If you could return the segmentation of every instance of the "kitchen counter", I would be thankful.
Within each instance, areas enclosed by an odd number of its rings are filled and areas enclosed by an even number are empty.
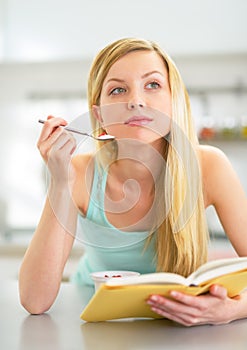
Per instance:
[[[167,320],[160,320],[142,319],[136,320],[132,319],[93,323],[86,323],[80,319],[80,313],[94,292],[90,287],[79,288],[69,283],[62,283],[60,291],[56,301],[48,313],[36,316],[28,314],[19,303],[17,281],[0,281],[0,344],[2,350],[27,350],[31,349],[40,350],[85,350],[105,350],[129,350],[184,349],[195,349],[206,350],[210,349],[225,350],[246,349],[247,339],[247,319],[233,322],[227,325],[211,326],[184,327]]]

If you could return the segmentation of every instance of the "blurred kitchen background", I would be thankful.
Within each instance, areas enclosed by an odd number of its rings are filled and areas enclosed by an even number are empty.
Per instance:
[[[1,144],[0,157],[1,166],[0,179],[0,278],[17,278],[20,262],[40,216],[46,192],[46,172],[36,147],[36,143],[42,126],[37,122],[39,118],[45,118],[50,114],[62,117],[70,121],[83,113],[85,130],[90,132],[90,125],[87,116],[86,88],[88,71],[93,58],[100,49],[110,42],[121,37],[136,36],[157,41],[175,60],[191,96],[192,109],[198,133],[202,143],[207,143],[218,146],[227,154],[240,178],[247,194],[247,0],[126,0],[122,2],[111,0],[92,0],[88,1],[74,0],[0,0],[0,140]],[[224,232],[212,208],[208,208],[207,213],[210,231],[213,241],[212,254],[223,256],[234,254],[224,236]],[[83,252],[80,243],[76,242],[64,273],[64,279],[66,280]],[[92,146],[86,141],[82,141],[82,149],[86,151]]]

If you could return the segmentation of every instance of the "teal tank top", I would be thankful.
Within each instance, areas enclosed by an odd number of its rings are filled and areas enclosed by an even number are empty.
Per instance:
[[[114,227],[108,220],[105,214],[104,207],[104,199],[107,177],[107,172],[98,168],[97,164],[95,161],[94,176],[89,204],[86,216],[78,215],[78,227],[76,239],[80,241],[84,247],[84,254],[80,260],[76,272],[71,276],[71,281],[77,284],[84,285],[82,284],[94,285],[89,273],[97,271],[112,270],[126,270],[137,271],[141,273],[148,273],[155,272],[156,268],[155,251],[155,234],[152,238],[148,245],[146,245],[146,238],[150,235],[148,231],[125,232]]]

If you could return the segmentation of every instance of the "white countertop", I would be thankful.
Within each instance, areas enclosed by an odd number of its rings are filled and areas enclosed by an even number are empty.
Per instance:
[[[86,323],[80,319],[80,313],[90,298],[93,292],[92,288],[79,288],[67,283],[63,283],[56,301],[48,313],[38,316],[29,315],[22,307],[19,302],[17,281],[0,281],[0,344],[1,350],[68,350],[98,350],[130,350],[182,349],[199,350],[213,349],[222,350],[229,350],[246,349],[247,339],[247,320],[236,321],[230,324],[218,326],[200,326],[187,328],[166,320],[122,320],[93,323]]]

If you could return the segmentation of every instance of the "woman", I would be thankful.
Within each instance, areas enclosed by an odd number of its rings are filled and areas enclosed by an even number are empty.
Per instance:
[[[62,128],[68,123],[60,118],[48,117],[38,141],[38,148],[50,171],[50,183],[46,203],[38,226],[22,263],[19,277],[21,302],[30,313],[41,313],[49,309],[56,297],[60,284],[64,267],[70,253],[76,231],[78,213],[86,251],[73,278],[78,284],[90,283],[89,273],[96,270],[127,269],[145,273],[159,270],[176,272],[186,276],[207,260],[208,236],[204,209],[213,204],[231,242],[239,256],[247,256],[247,199],[237,177],[223,153],[216,148],[199,145],[193,128],[188,97],[180,76],[172,60],[153,42],[129,38],[114,42],[101,51],[95,59],[89,76],[88,97],[93,129],[96,134],[107,133],[115,136],[115,141],[99,142],[97,152],[93,155],[73,155],[76,145],[72,135]],[[158,295],[150,296],[147,302],[154,312],[184,325],[225,323],[247,316],[247,294],[243,293],[238,298],[230,299],[223,287],[214,284],[208,294],[195,297],[172,291],[170,300]]]

